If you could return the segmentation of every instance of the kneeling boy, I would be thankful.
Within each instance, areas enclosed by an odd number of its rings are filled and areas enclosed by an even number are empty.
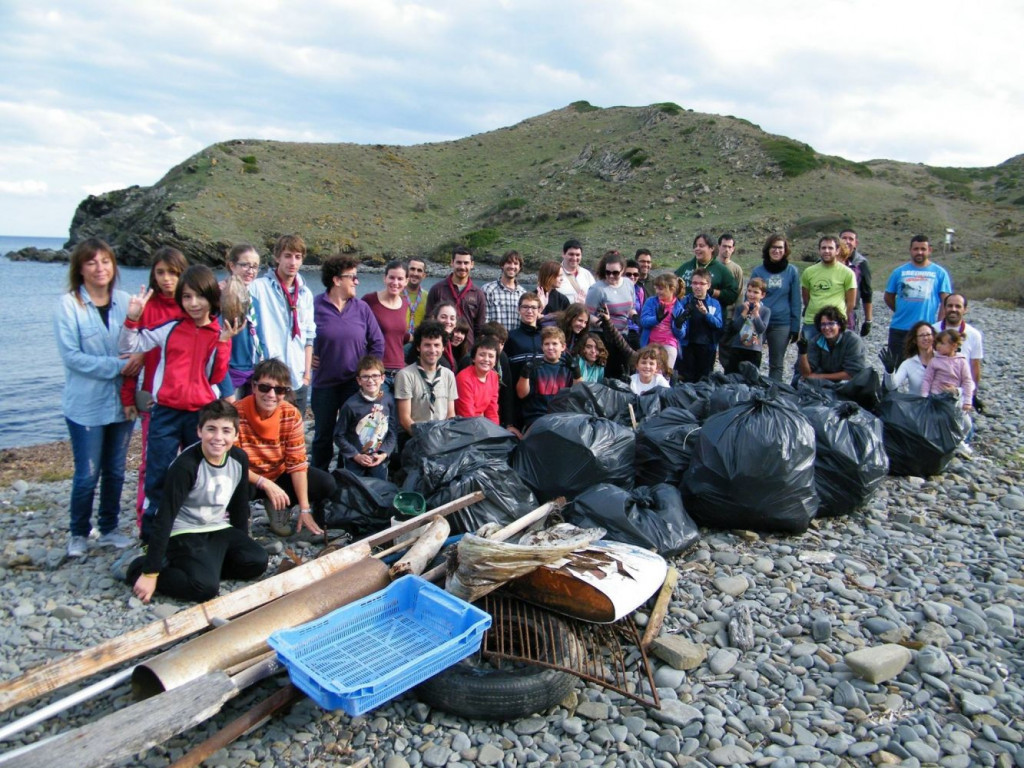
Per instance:
[[[182,451],[169,467],[146,554],[128,565],[126,580],[143,602],[149,602],[155,591],[176,599],[201,602],[217,596],[221,578],[241,580],[255,579],[265,571],[268,563],[267,551],[248,536],[249,508],[248,459],[244,451],[234,446],[238,433],[239,416],[235,408],[222,400],[216,400],[200,409],[198,417],[199,441]]]

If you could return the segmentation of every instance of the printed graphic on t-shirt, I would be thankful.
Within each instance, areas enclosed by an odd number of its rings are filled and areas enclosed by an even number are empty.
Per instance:
[[[379,450],[387,434],[389,425],[386,409],[380,404],[374,404],[369,412],[357,422],[355,430],[362,453],[373,453]]]
[[[784,279],[782,274],[772,274],[768,276],[767,285],[769,291],[775,289],[781,289],[784,284]]]

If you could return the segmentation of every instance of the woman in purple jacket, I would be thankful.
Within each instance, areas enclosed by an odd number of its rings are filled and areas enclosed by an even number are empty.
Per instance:
[[[316,328],[313,351],[316,364],[312,378],[311,408],[314,416],[314,435],[312,443],[311,465],[328,472],[334,453],[334,432],[339,412],[346,400],[358,391],[357,364],[365,355],[384,356],[384,339],[380,327],[369,306],[357,298],[357,262],[348,257],[336,256],[325,261],[320,271],[326,292],[314,298],[314,320]]]

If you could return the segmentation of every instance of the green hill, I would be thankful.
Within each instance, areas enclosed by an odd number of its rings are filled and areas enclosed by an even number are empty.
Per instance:
[[[342,251],[368,261],[415,254],[444,260],[453,243],[469,244],[481,262],[514,247],[532,264],[559,255],[561,243],[570,236],[583,241],[588,259],[613,246],[628,254],[641,245],[651,248],[659,265],[673,266],[691,255],[690,244],[697,232],[734,232],[738,240],[738,261],[746,267],[758,262],[762,240],[778,229],[792,237],[798,257],[813,257],[818,236],[853,225],[880,276],[906,258],[910,235],[928,233],[940,252],[945,228],[956,229],[956,253],[936,256],[970,293],[1024,302],[1024,271],[1018,265],[1024,234],[1024,155],[988,169],[937,168],[884,160],[857,163],[819,154],[806,144],[768,134],[746,120],[696,113],[673,104],[604,108],[578,102],[502,129],[449,142],[409,146],[293,143],[238,139],[213,145],[178,165],[153,187],[122,190],[83,200],[72,223],[72,241],[89,234],[106,237],[128,263],[144,263],[155,246],[172,243],[196,260],[218,263],[233,242],[250,241],[265,249],[282,233],[300,232],[309,244],[311,261]]]

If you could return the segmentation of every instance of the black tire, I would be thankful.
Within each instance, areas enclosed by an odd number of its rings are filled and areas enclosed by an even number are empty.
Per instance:
[[[501,661],[499,666],[493,666],[476,654],[418,685],[415,692],[420,699],[434,708],[470,719],[491,720],[512,720],[550,709],[564,700],[576,685],[577,678],[569,673],[533,664]],[[541,651],[541,657],[554,663],[566,664],[579,655],[576,639],[559,619],[546,623],[547,635],[533,633],[534,639],[543,638],[552,646]],[[527,620],[525,626],[532,628]]]

